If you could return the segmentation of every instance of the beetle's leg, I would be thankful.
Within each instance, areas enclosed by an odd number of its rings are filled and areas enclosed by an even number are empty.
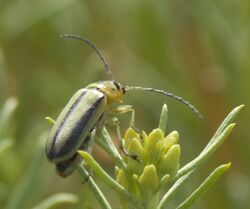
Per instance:
[[[112,117],[110,121],[109,119],[109,124],[114,126],[116,127],[116,131],[120,146],[120,148],[123,153],[124,154],[128,157],[132,158],[132,159],[137,161],[140,162],[141,162],[138,158],[138,156],[137,155],[133,155],[129,154],[125,148],[124,144],[124,140],[122,139],[122,135],[120,129],[120,123],[117,117],[113,117],[113,119]]]
[[[72,174],[75,169],[77,166],[81,161],[82,160],[81,157],[76,154],[69,159],[65,161],[59,162],[61,163],[56,163],[55,168],[56,166],[56,172],[62,177],[66,177]]]
[[[91,131],[90,136],[89,134],[87,138],[86,144],[83,144],[80,149],[82,150],[86,150],[89,153],[93,152],[92,151],[95,140],[95,137],[97,129],[96,127]],[[89,169],[88,174],[84,179],[82,182],[82,184],[84,184],[88,182],[93,173],[91,169],[90,171]]]
[[[88,182],[92,175],[93,174],[92,171],[89,171],[88,175],[86,176],[82,182],[82,184],[84,184]]]
[[[137,131],[139,129],[135,128],[135,111],[132,105],[121,105],[116,107],[111,108],[109,112],[113,114],[123,114],[129,112],[131,112],[131,116],[129,124],[130,127]],[[139,162],[141,162],[140,161],[136,155],[130,155],[125,148],[120,129],[120,124],[118,118],[114,117],[112,118],[107,120],[109,124],[114,125],[116,128],[116,130],[119,142],[120,142],[120,148],[125,155]]]
[[[122,114],[126,113],[131,112],[131,116],[129,124],[130,127],[134,128],[135,126],[135,111],[132,105],[119,105],[121,106],[113,107],[112,110],[111,108],[109,112],[115,114]]]
[[[95,137],[97,129],[96,127],[91,131],[90,136],[90,140],[87,148],[87,152],[91,153],[95,140]]]
[[[129,124],[130,127],[134,129],[137,133],[141,135],[141,132],[139,128],[135,127],[135,111],[132,105],[122,105],[120,106],[119,106],[112,108],[109,112],[113,114],[123,114],[129,112],[131,112],[131,116]]]

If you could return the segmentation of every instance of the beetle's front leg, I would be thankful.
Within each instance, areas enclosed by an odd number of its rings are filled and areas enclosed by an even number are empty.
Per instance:
[[[109,112],[113,114],[124,114],[130,112],[131,112],[131,116],[129,124],[130,127],[135,128],[135,111],[132,105],[119,105],[121,106],[113,107],[112,110],[111,108]]]

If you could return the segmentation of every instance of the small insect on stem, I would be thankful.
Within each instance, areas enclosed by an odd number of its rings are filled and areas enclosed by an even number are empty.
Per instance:
[[[96,134],[99,134],[107,120],[108,114],[123,114],[128,112],[132,112],[132,117],[134,117],[134,108],[130,105],[112,106],[116,103],[122,103],[124,95],[127,91],[136,90],[149,91],[161,94],[177,100],[184,104],[188,107],[201,118],[202,117],[199,111],[191,104],[182,98],[172,93],[163,90],[145,87],[133,86],[127,86],[123,87],[120,83],[114,80],[112,73],[104,57],[94,43],[82,36],[71,34],[61,34],[62,38],[79,40],[82,41],[94,49],[102,62],[110,80],[94,82],[79,90],[75,93],[66,105],[55,121],[48,137],[46,144],[46,153],[48,160],[55,164],[57,173],[63,177],[67,177],[74,171],[81,159],[77,152],[79,149],[88,151],[92,145]],[[134,157],[137,161],[141,160]]]

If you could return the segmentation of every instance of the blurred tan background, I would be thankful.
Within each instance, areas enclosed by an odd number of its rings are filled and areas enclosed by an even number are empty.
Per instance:
[[[0,208],[31,208],[47,197],[58,192],[71,192],[79,196],[80,202],[74,206],[66,206],[60,208],[83,208],[85,200],[93,205],[97,204],[86,185],[81,184],[82,179],[77,173],[66,179],[61,179],[55,174],[53,166],[47,162],[43,149],[49,124],[43,118],[48,115],[55,118],[74,92],[92,82],[107,79],[102,64],[93,50],[79,41],[60,40],[59,33],[72,33],[84,35],[95,43],[106,57],[116,79],[123,84],[144,86],[165,89],[185,98],[197,107],[204,114],[204,121],[200,121],[188,108],[174,100],[146,92],[128,92],[124,103],[133,105],[136,110],[136,126],[148,132],[157,126],[162,103],[167,103],[169,108],[169,118],[167,130],[178,130],[180,134],[180,143],[182,147],[182,165],[196,156],[206,144],[226,115],[234,107],[241,104],[247,105],[237,120],[237,125],[231,136],[216,153],[205,167],[187,185],[178,196],[177,203],[182,200],[218,165],[229,161],[233,163],[232,167],[206,196],[192,207],[198,209],[248,209],[250,204],[250,145],[249,140],[250,108],[250,12],[250,2],[246,0],[192,0],[188,1],[180,0],[139,1],[131,0],[104,1],[90,0],[85,1],[69,0],[0,0],[0,106],[10,96],[16,96],[19,102],[18,108],[5,130],[1,133],[1,137],[10,137],[14,139],[14,146],[0,156]],[[94,154],[97,160],[113,173],[112,161],[95,150]],[[127,128],[129,116],[120,116],[123,132]],[[28,187],[28,193],[17,196],[23,185],[33,185]],[[21,198],[18,207],[11,205],[12,198]],[[115,195],[111,202],[116,205],[117,199]],[[103,184],[103,190],[112,194]],[[172,208],[176,205],[173,201]],[[109,128],[112,134],[113,129]]]

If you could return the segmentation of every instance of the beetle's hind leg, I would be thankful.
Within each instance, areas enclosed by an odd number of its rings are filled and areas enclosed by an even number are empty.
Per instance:
[[[92,176],[93,174],[92,170],[88,171],[87,170],[88,174],[87,175],[82,182],[82,184],[84,184],[88,182]]]
[[[75,169],[77,166],[82,160],[82,158],[76,154],[75,155],[70,158],[70,159],[57,163],[56,162],[55,168],[56,166],[56,171],[58,174],[59,175],[64,178],[72,174]]]

